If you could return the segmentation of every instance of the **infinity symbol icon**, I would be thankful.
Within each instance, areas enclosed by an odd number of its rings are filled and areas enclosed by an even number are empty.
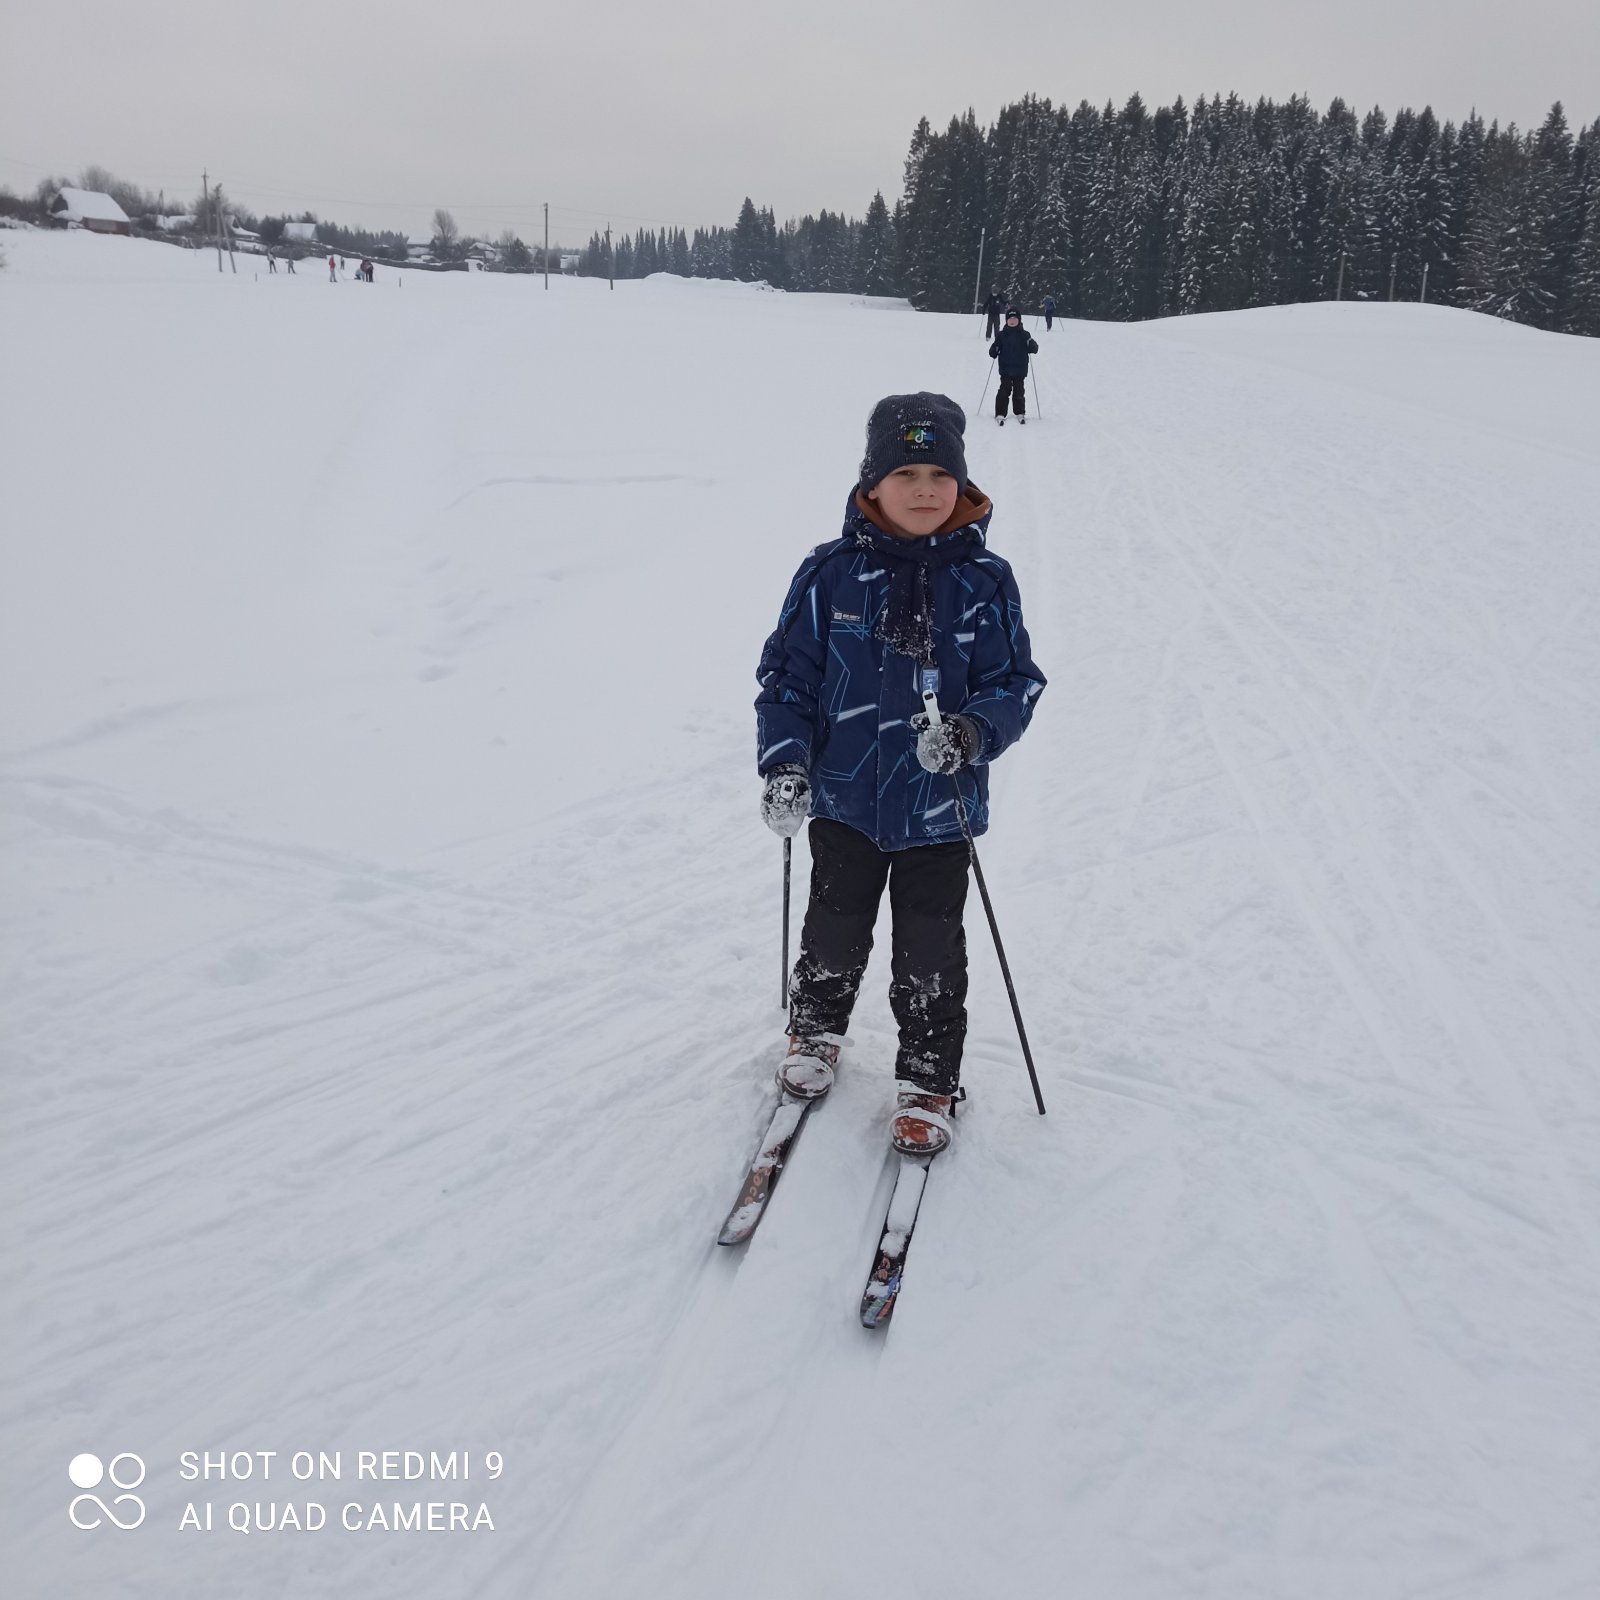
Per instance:
[[[123,1521],[97,1494],[85,1493],[75,1497],[70,1504],[69,1514],[73,1524],[81,1529],[90,1529],[100,1526],[102,1520],[97,1516],[91,1521],[80,1520],[79,1509],[85,1502],[90,1502],[104,1513],[105,1518],[119,1528],[126,1530],[138,1527],[145,1518],[145,1505],[137,1495],[127,1494],[115,1497],[113,1504],[121,1507],[125,1502],[131,1502],[137,1510],[131,1521]]]

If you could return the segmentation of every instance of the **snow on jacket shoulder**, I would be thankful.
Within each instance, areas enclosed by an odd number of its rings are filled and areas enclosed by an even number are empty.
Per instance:
[[[944,565],[930,565],[934,661],[930,668],[884,644],[876,629],[889,597],[890,571],[873,544],[870,523],[851,496],[843,537],[813,549],[792,581],[775,630],[765,643],[758,671],[758,770],[793,764],[808,770],[812,785],[812,814],[846,823],[888,851],[961,838],[949,778],[928,773],[917,763],[911,717],[920,709],[924,678],[934,687],[942,712],[969,715],[983,734],[977,761],[957,775],[975,835],[987,826],[987,766],[1022,735],[1046,680],[1033,661],[1016,583],[1008,563],[984,548],[991,506],[970,483],[966,495],[974,521],[940,538],[964,538],[971,551]]]

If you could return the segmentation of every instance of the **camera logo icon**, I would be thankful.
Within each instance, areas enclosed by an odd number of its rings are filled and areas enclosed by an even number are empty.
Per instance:
[[[74,1497],[69,1506],[69,1517],[76,1527],[86,1530],[96,1528],[107,1522],[120,1529],[131,1530],[143,1522],[146,1508],[142,1498],[130,1492],[143,1484],[146,1473],[145,1463],[136,1453],[122,1452],[105,1464],[93,1453],[82,1453],[72,1459],[68,1467],[69,1481],[82,1492]],[[110,1506],[93,1491],[109,1478],[111,1485],[124,1492],[113,1496]]]

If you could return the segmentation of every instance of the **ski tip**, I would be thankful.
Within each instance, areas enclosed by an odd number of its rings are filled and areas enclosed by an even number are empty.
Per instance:
[[[869,1329],[875,1329],[888,1323],[893,1313],[903,1278],[903,1264],[880,1254],[862,1297],[860,1312],[862,1325]]]
[[[770,1191],[765,1191],[735,1208],[726,1219],[717,1241],[718,1245],[729,1246],[743,1244],[749,1240],[763,1216]]]
[[[899,1285],[898,1276],[889,1285],[885,1285],[880,1293],[869,1292],[864,1298],[861,1305],[860,1318],[863,1328],[874,1330],[887,1325],[893,1314]]]

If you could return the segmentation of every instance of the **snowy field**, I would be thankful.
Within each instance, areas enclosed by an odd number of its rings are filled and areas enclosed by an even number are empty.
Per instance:
[[[987,370],[978,320],[669,278],[623,284],[381,272],[371,289],[133,241],[11,232],[0,237],[0,676],[9,1596],[473,1600],[981,1600],[1011,1594],[1134,1600],[1594,1600],[1600,1564],[1600,346],[1436,308],[1326,304],[1145,325],[1039,328],[1038,415],[1025,431],[972,421],[970,471],[997,504],[991,543],[1016,566],[1047,691],[1028,737],[995,768],[995,827],[982,847],[1050,1109],[1037,1118],[976,898],[968,1111],[932,1178],[895,1325],[873,1336],[854,1317],[884,1191],[893,1036],[880,951],[835,1094],[812,1120],[763,1229],[742,1259],[712,1244],[768,1107],[779,1050],[778,846],[755,816],[754,660],[802,552],[836,533],[871,401],[889,390],[943,388],[974,410]],[[82,1451],[144,1458],[143,1526],[74,1528],[67,1460]],[[357,1480],[357,1451],[466,1452],[472,1480]],[[278,1452],[269,1478],[186,1481],[183,1452]],[[370,1516],[455,1500],[494,1529],[385,1532]],[[326,1507],[324,1529],[230,1532],[229,1505],[269,1518]],[[342,1479],[295,1480],[291,1452],[341,1452]]]

